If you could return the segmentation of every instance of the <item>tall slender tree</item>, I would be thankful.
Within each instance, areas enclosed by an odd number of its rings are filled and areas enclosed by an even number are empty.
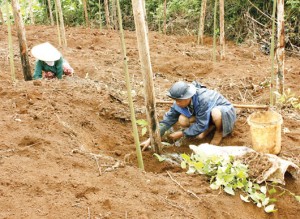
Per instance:
[[[10,17],[10,13],[8,0],[6,2],[6,14],[8,19],[5,21],[7,22],[8,36],[9,53],[10,61],[10,66],[12,81],[15,82],[15,76],[14,59],[13,48],[11,28],[11,22],[9,18]]]
[[[198,38],[197,43],[199,44],[200,42],[202,46],[203,45],[204,31],[204,27],[206,11],[206,6],[207,0],[202,0],[201,5],[201,10],[199,18],[199,25]]]
[[[20,8],[19,1],[17,0],[12,0],[13,12],[14,16],[14,20],[17,28],[18,38],[19,43],[21,60],[23,71],[24,78],[26,81],[31,80],[32,80],[30,65],[28,55],[28,48],[27,46],[26,35],[23,20],[20,12]]]
[[[217,30],[217,10],[218,0],[214,0],[215,5],[214,6],[214,24],[213,28],[214,26],[213,42],[213,62],[216,62],[216,55],[217,51],[215,50],[217,50],[216,46]]]
[[[30,18],[31,24],[35,24],[35,21],[32,7],[33,1],[34,0],[29,0],[29,8]]]
[[[91,26],[89,24],[89,20],[87,6],[87,0],[82,0],[83,2],[83,8],[85,19],[85,23],[87,27]]]
[[[225,38],[224,21],[224,0],[220,0],[220,4],[219,9],[220,7],[220,14],[219,12],[220,16],[220,57],[222,61],[225,57]]]
[[[166,27],[167,13],[167,0],[164,0],[164,22],[163,29],[163,33],[166,34]]]
[[[51,26],[54,26],[54,22],[52,10],[51,5],[51,0],[47,0],[48,2],[48,7],[50,18]]]
[[[106,21],[106,25],[107,29],[111,29],[110,19],[109,12],[109,5],[108,0],[104,0],[105,15]]]
[[[284,22],[284,0],[278,0],[277,9],[277,23],[278,21],[277,30],[277,38],[278,36],[277,43],[277,51],[276,49],[277,54],[277,58],[278,68],[276,80],[276,87],[277,91],[281,94],[283,94],[284,90],[284,70],[285,50],[285,41]]]

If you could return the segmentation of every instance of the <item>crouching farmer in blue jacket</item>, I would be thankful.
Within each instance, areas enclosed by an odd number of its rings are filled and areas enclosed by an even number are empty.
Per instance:
[[[216,91],[208,89],[196,82],[190,84],[180,81],[172,85],[167,95],[174,100],[174,102],[170,110],[165,114],[163,119],[160,123],[160,132],[161,136],[176,123],[178,122],[181,127],[186,129],[171,133],[168,137],[174,140],[180,139],[182,137],[193,137],[202,139],[215,128],[216,130],[210,144],[219,145],[224,137],[232,132],[236,118],[236,113],[232,104],[224,97]],[[144,148],[150,146],[150,137],[140,145]]]

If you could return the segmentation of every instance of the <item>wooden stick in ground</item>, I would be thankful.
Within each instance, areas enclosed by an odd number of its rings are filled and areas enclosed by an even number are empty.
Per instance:
[[[147,120],[149,125],[149,130],[151,142],[153,146],[155,153],[160,154],[161,144],[161,137],[159,131],[159,123],[157,117],[157,113],[155,107],[156,107],[155,100],[155,95],[152,69],[150,57],[150,53],[148,35],[148,29],[146,25],[145,16],[144,6],[142,1],[136,0],[132,0],[132,5],[134,17],[136,32],[139,55],[144,86],[145,100]]]
[[[267,109],[270,107],[267,105],[259,105],[243,104],[234,104],[232,105],[236,108],[247,108],[251,109],[249,108],[254,109]],[[156,104],[173,104],[174,102],[175,101],[170,101],[156,100]]]
[[[27,41],[26,38],[25,29],[20,9],[19,1],[17,0],[13,0],[11,1],[13,8],[13,10],[15,25],[17,27],[17,31],[19,44],[21,61],[22,66],[23,70],[23,73],[25,81],[33,80],[32,79],[30,65],[28,53]]]

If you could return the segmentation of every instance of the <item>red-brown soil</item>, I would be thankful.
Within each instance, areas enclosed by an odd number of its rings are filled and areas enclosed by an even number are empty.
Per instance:
[[[61,80],[24,81],[20,61],[17,34],[13,30],[14,61],[17,81],[13,84],[10,75],[7,31],[5,26],[0,26],[0,122],[0,218],[242,218],[299,218],[300,204],[288,194],[278,198],[276,213],[268,214],[253,204],[243,202],[238,195],[231,196],[219,191],[211,191],[207,177],[188,175],[179,167],[166,162],[159,162],[150,150],[143,152],[145,172],[138,169],[127,98],[119,34],[115,31],[78,28],[67,28],[68,49],[59,48],[55,27],[43,26],[26,26],[26,35],[29,51],[34,45],[47,41],[57,46],[75,70],[75,75]],[[269,88],[261,83],[268,79],[270,74],[270,58],[261,53],[258,46],[245,44],[238,46],[228,43],[225,60],[215,63],[211,61],[212,45],[208,37],[205,46],[196,45],[196,38],[191,36],[167,36],[157,33],[150,32],[149,40],[154,79],[156,99],[170,100],[164,95],[172,83],[178,80],[197,80],[211,88],[219,91],[234,103],[267,104],[269,100]],[[129,70],[135,92],[134,102],[137,119],[146,119],[142,78],[138,56],[135,32],[125,32]],[[286,109],[281,111],[284,121],[282,128],[289,129],[290,133],[282,133],[282,150],[279,156],[292,159],[299,166],[300,152],[300,116],[295,110]],[[251,146],[250,132],[246,119],[255,110],[243,109],[238,112],[238,119],[233,133],[222,141],[222,145]],[[286,86],[299,94],[300,72],[299,57],[286,57]],[[300,195],[300,181],[287,175],[285,188]],[[173,147],[162,152],[191,153],[187,145],[179,147]],[[158,105],[157,110],[160,119],[168,108],[166,105]],[[30,56],[31,68],[34,69],[34,58]],[[188,190],[196,194],[198,198],[190,195]],[[176,184],[175,180],[180,183],[184,190]]]

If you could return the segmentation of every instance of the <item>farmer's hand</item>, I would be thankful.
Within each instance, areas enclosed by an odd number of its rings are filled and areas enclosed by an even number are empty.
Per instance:
[[[184,136],[182,131],[177,131],[173,133],[168,136],[173,140],[176,140]]]
[[[142,147],[142,151],[143,151],[150,146],[151,141],[149,137],[148,139],[143,142],[142,142],[140,146]]]

